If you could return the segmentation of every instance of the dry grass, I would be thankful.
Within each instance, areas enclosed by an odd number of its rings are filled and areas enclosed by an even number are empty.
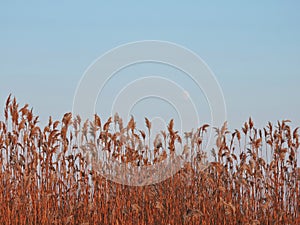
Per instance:
[[[212,151],[215,161],[207,162],[203,147],[208,125],[201,126],[195,133],[187,133],[181,138],[174,129],[174,124],[171,120],[166,131],[161,132],[153,141],[149,140],[151,129],[151,122],[146,118],[146,131],[137,131],[133,117],[125,127],[118,115],[103,123],[96,114],[93,122],[82,122],[79,117],[72,118],[70,113],[65,114],[62,121],[50,121],[46,127],[39,127],[37,119],[27,105],[19,109],[16,100],[9,97],[4,110],[4,121],[0,121],[0,224],[300,224],[300,201],[299,191],[300,171],[297,167],[297,151],[299,147],[299,136],[297,128],[293,130],[289,125],[289,121],[283,121],[274,126],[270,123],[262,130],[255,128],[251,119],[245,123],[242,129],[229,132],[225,123],[222,128],[216,130],[216,146]],[[182,157],[189,159],[176,175],[160,183],[140,187],[126,186],[109,181],[95,171],[86,153],[99,154],[104,162],[101,166],[113,174],[118,173],[104,163],[114,159],[132,166],[152,165],[170,157],[175,153],[176,142],[184,147]],[[208,165],[204,168],[200,166],[204,163]]]

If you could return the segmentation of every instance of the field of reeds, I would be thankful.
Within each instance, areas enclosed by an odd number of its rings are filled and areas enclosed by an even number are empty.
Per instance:
[[[79,116],[66,113],[61,121],[52,121],[51,116],[46,127],[39,126],[38,118],[27,105],[19,107],[16,100],[9,97],[4,108],[3,120],[0,125],[0,224],[153,224],[300,224],[300,171],[297,166],[297,153],[299,146],[299,135],[298,128],[291,129],[290,121],[281,121],[274,125],[270,123],[264,128],[258,130],[250,118],[240,129],[229,131],[226,124],[215,130],[214,149],[203,149],[207,134],[208,125],[203,125],[193,132],[180,135],[174,128],[174,120],[170,121],[166,130],[157,134],[155,140],[150,140],[151,122],[146,118],[145,131],[137,130],[133,117],[125,126],[118,115],[103,122],[97,114],[92,121],[81,121]],[[117,177],[118,172],[108,164],[112,159],[126,164],[129,168],[154,165],[164,160],[171,159],[176,153],[176,146],[182,146],[183,151],[180,157],[184,160],[180,170],[173,176],[161,182],[142,186],[132,186],[113,182],[101,175],[99,168],[95,169],[89,156],[102,157],[101,169]],[[208,159],[205,152],[211,152],[213,160]],[[125,175],[122,179],[135,179]]]

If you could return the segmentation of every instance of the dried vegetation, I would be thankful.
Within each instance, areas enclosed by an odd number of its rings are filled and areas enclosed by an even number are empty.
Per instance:
[[[150,140],[151,123],[147,118],[145,131],[137,130],[133,117],[126,126],[118,115],[103,123],[96,114],[93,121],[81,121],[80,117],[72,117],[71,113],[66,113],[61,121],[52,121],[51,116],[47,126],[40,128],[38,119],[26,105],[20,109],[15,99],[8,97],[4,112],[4,120],[0,122],[0,224],[210,224],[300,224],[300,215],[300,171],[297,165],[297,152],[299,148],[299,139],[298,128],[293,130],[287,121],[281,121],[275,126],[270,123],[263,129],[255,128],[252,120],[247,121],[241,130],[228,131],[226,123],[219,129],[215,129],[215,148],[211,150],[214,160],[207,161],[204,146],[208,125],[204,125],[193,132],[186,133],[181,137],[174,129],[174,124],[172,119],[166,130],[158,134],[154,140]],[[183,152],[180,157],[186,160],[180,171],[170,178],[162,182],[143,186],[129,186],[112,182],[99,174],[94,168],[91,159],[87,156],[99,157],[103,163],[101,167],[115,176],[117,172],[108,163],[113,159],[133,167],[149,166],[171,158],[176,152],[175,145],[183,146]],[[134,179],[125,175],[125,179]]]

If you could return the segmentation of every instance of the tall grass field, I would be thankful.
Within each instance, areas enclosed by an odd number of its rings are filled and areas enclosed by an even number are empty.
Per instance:
[[[222,127],[214,129],[214,148],[205,150],[209,125],[205,124],[192,132],[180,133],[173,128],[176,121],[171,120],[165,130],[158,132],[153,140],[149,138],[151,133],[151,122],[145,117],[145,130],[138,130],[133,116],[126,125],[117,114],[104,122],[97,114],[91,121],[82,121],[79,116],[66,113],[60,121],[53,121],[50,116],[47,126],[41,127],[39,120],[27,104],[20,107],[15,98],[8,97],[0,122],[0,224],[76,224],[80,225],[97,224],[207,224],[247,224],[251,225],[266,224],[300,224],[300,170],[297,165],[297,156],[299,148],[299,130],[288,120],[267,124],[263,129],[256,128],[251,118],[241,125],[242,129],[228,130],[226,122]],[[160,182],[137,186],[133,186],[115,182],[102,174],[103,169],[112,176],[116,176],[120,173],[123,179],[129,179],[136,184],[135,177],[115,170],[109,164],[114,160],[132,168],[152,166],[161,162],[170,160],[176,156],[183,160],[179,171],[172,176]],[[176,146],[180,146],[183,150],[179,155]],[[95,165],[95,156],[101,164]],[[163,175],[164,171],[158,171]]]

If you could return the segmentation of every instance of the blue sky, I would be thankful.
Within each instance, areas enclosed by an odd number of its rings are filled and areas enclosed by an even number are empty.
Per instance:
[[[2,107],[10,92],[17,98],[21,104],[29,103],[44,122],[50,114],[59,119],[64,113],[72,110],[73,97],[80,79],[87,67],[98,57],[116,46],[130,42],[144,40],[161,40],[173,42],[186,47],[198,54],[208,65],[215,75],[223,90],[227,107],[228,121],[231,128],[241,127],[243,122],[251,115],[259,126],[264,126],[268,120],[273,121],[290,118],[296,127],[300,125],[299,85],[300,81],[300,1],[194,1],[178,3],[171,1],[149,1],[145,3],[134,1],[101,3],[100,1],[63,1],[57,2],[43,1],[0,1],[0,8],[0,103]],[[193,84],[179,76],[178,80],[191,95],[203,115],[202,122],[209,119],[208,106],[202,93],[194,89]],[[120,75],[112,81],[106,94],[108,96],[120,89],[126,80]],[[141,117],[144,109],[151,116],[156,116],[145,103],[135,108],[137,117]],[[158,102],[167,114],[171,109]],[[101,114],[103,109],[99,105],[97,111]],[[139,75],[142,67],[134,71]],[[107,112],[103,112],[103,117],[107,116]]]

